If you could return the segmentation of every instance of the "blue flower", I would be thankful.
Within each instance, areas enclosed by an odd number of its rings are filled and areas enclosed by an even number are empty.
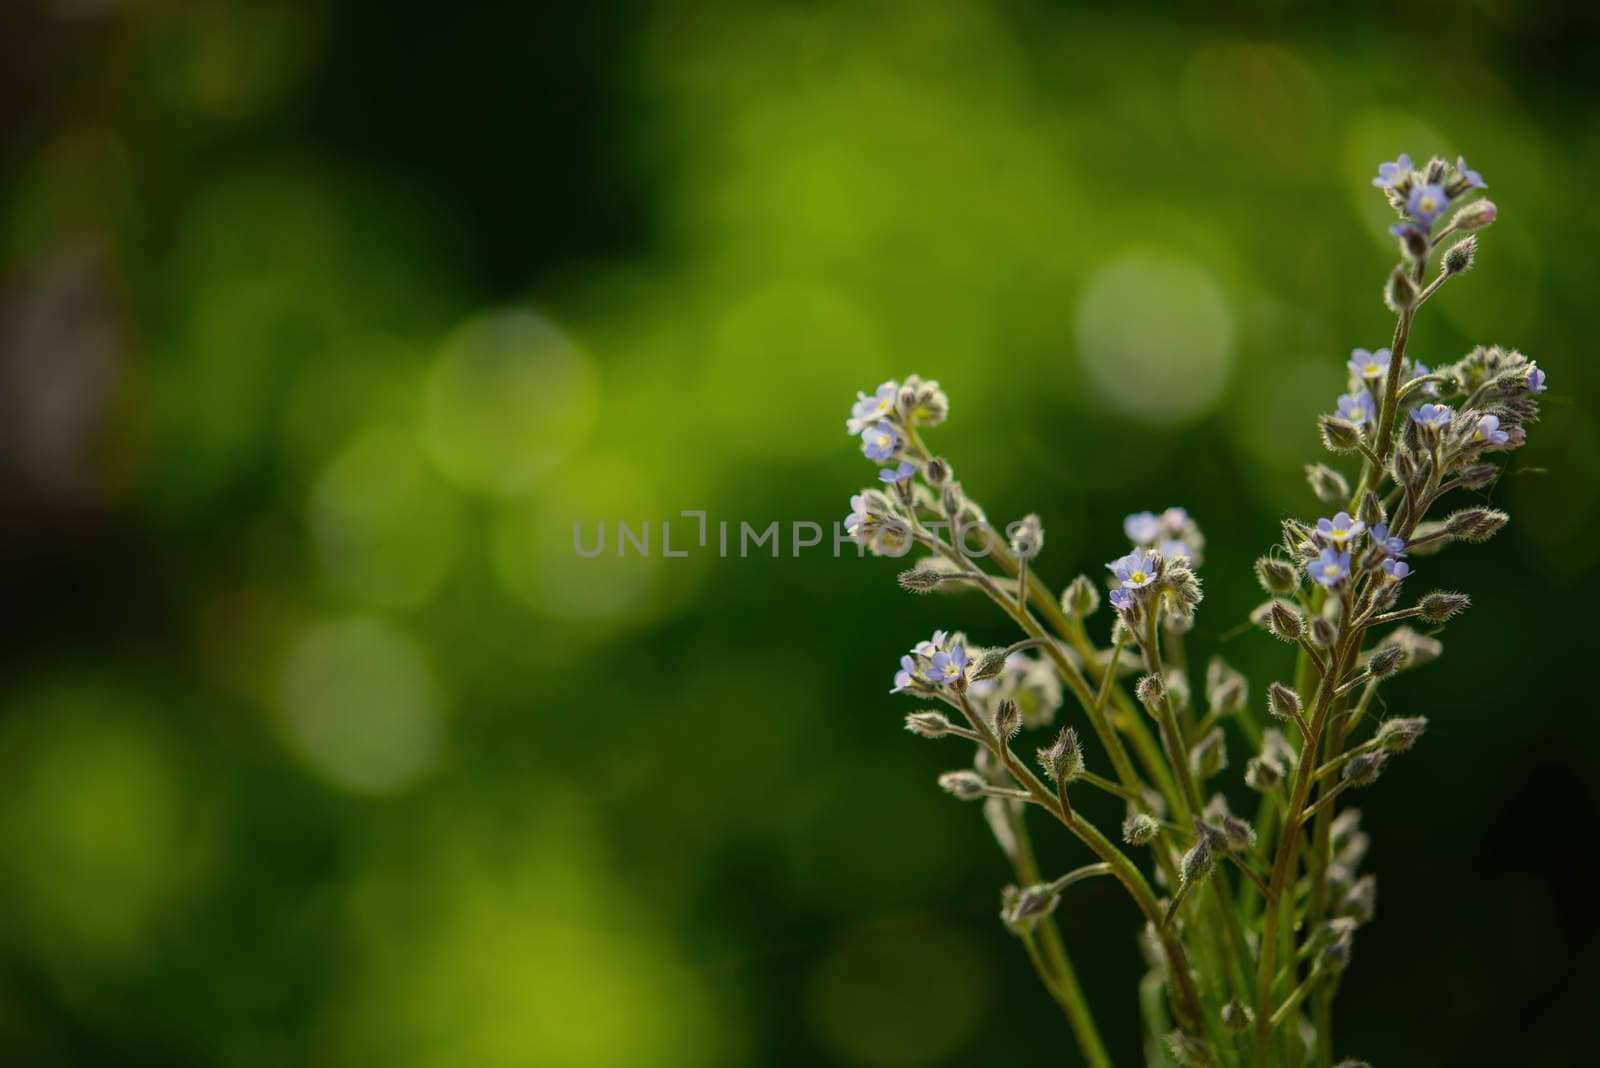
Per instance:
[[[1374,353],[1362,348],[1355,348],[1347,365],[1350,371],[1359,377],[1370,380],[1383,377],[1388,371],[1392,360],[1391,349],[1381,348]]]
[[[1406,556],[1405,543],[1401,538],[1390,534],[1387,525],[1383,523],[1376,523],[1371,529],[1371,537],[1373,548],[1377,551],[1393,558],[1400,558]]]
[[[1407,211],[1414,218],[1426,226],[1431,226],[1435,220],[1448,206],[1449,197],[1441,185],[1429,183],[1413,188],[1407,203]]]
[[[1394,188],[1410,179],[1413,167],[1409,155],[1402,153],[1396,161],[1384,163],[1380,165],[1378,176],[1372,179],[1372,184],[1376,187],[1384,189]]]
[[[1193,557],[1193,550],[1181,540],[1173,539],[1168,539],[1161,542],[1159,546],[1159,551],[1164,558],[1170,560],[1181,559],[1192,563]]]
[[[1354,518],[1344,511],[1340,511],[1332,519],[1320,518],[1317,524],[1318,534],[1321,540],[1329,542],[1338,547],[1343,547],[1366,530],[1366,526],[1361,520]]]
[[[953,683],[963,678],[968,661],[964,646],[955,643],[948,652],[943,650],[937,652],[931,657],[929,674],[930,680],[936,684],[944,684]]]
[[[1416,379],[1426,377],[1432,373],[1430,368],[1425,364],[1419,361],[1412,361],[1412,369],[1409,378]],[[1438,383],[1430,382],[1420,387],[1419,391],[1423,396],[1434,397],[1438,396]]]
[[[1449,425],[1454,413],[1452,408],[1446,405],[1434,404],[1422,404],[1411,412],[1411,418],[1420,427],[1427,429],[1441,430]]]
[[[1307,573],[1313,580],[1326,587],[1330,588],[1340,583],[1348,576],[1350,571],[1351,555],[1348,551],[1341,552],[1331,548],[1324,548],[1318,558],[1307,565]]]
[[[1529,392],[1536,394],[1546,392],[1546,377],[1544,372],[1534,364],[1529,370],[1526,381]]]
[[[1338,412],[1341,417],[1357,424],[1368,424],[1375,420],[1372,397],[1364,390],[1350,394],[1341,396],[1338,401]]]
[[[1488,188],[1479,172],[1469,169],[1463,156],[1458,155],[1456,170],[1465,181],[1468,188]]]
[[[901,657],[901,669],[894,676],[894,685],[889,693],[899,693],[909,689],[917,680],[917,665],[915,659],[909,654]]]
[[[1124,523],[1124,531],[1129,540],[1140,545],[1152,544],[1160,535],[1160,523],[1152,512],[1147,511],[1126,516]]]
[[[916,471],[915,465],[910,460],[903,460],[894,468],[885,468],[880,470],[879,475],[880,481],[886,484],[902,484],[910,481]]]
[[[1106,565],[1126,589],[1137,589],[1149,585],[1157,576],[1155,559],[1148,553],[1143,550],[1136,550]]]
[[[898,446],[898,436],[893,426],[886,422],[881,421],[861,432],[862,452],[870,459],[876,461],[887,461]]]
[[[1165,509],[1160,518],[1162,528],[1169,536],[1178,537],[1183,533],[1188,523],[1189,517],[1185,508],[1175,506]]]
[[[1109,601],[1113,608],[1119,611],[1126,611],[1132,607],[1132,595],[1126,588],[1118,587],[1110,592]]]
[[[847,432],[852,435],[858,435],[873,423],[889,415],[894,409],[898,400],[899,384],[891,380],[880,385],[871,397],[858,390],[858,399],[853,406],[851,418],[847,422]]]
[[[1381,566],[1386,575],[1395,580],[1401,580],[1412,574],[1412,569],[1408,563],[1402,560],[1392,559],[1385,559]]]
[[[1500,420],[1498,416],[1491,414],[1486,414],[1479,419],[1474,434],[1474,441],[1486,443],[1492,445],[1505,445],[1509,440],[1510,436],[1507,431],[1500,428]]]

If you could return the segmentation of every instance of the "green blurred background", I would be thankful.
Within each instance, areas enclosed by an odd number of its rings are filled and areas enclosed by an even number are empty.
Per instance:
[[[1421,560],[1417,582],[1466,588],[1477,603],[1445,636],[1446,659],[1391,686],[1390,709],[1432,718],[1427,739],[1363,799],[1382,895],[1344,985],[1338,1049],[1383,1064],[1572,1064],[1593,1028],[1598,743],[1586,628],[1600,587],[1600,432],[1583,410],[1600,307],[1591,294],[1600,250],[1600,39],[1586,14],[1537,3],[1068,9],[1039,3],[464,5],[217,0],[10,0],[0,18],[0,315],[4,661],[0,689],[0,1059],[21,1065],[1076,1064],[1064,1026],[995,917],[1005,867],[977,813],[933,786],[963,752],[906,736],[888,681],[902,648],[941,625],[996,643],[1010,636],[987,602],[900,596],[890,563],[812,550],[797,557],[578,558],[571,523],[675,518],[833,523],[873,472],[841,428],[855,391],[914,371],[943,381],[954,411],[932,439],[996,519],[1040,511],[1049,535],[1038,569],[1058,586],[1120,551],[1125,512],[1186,504],[1211,538],[1194,651],[1223,653],[1261,688],[1287,669],[1281,646],[1237,628],[1256,600],[1248,567],[1286,517],[1318,514],[1301,475],[1352,348],[1388,343],[1379,285],[1394,255],[1371,173],[1399,152],[1465,154],[1502,208],[1472,275],[1451,284],[1421,317],[1414,352],[1445,363],[1479,341],[1519,346],[1551,375],[1546,415],[1492,497],[1514,520],[1494,543]],[[1136,1061],[1134,912],[1109,883],[1074,888],[1063,924],[1119,1063]],[[1041,830],[1047,869],[1083,862],[1077,849]]]

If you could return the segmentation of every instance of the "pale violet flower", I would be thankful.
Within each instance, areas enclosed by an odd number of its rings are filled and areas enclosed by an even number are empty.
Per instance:
[[[1315,581],[1325,587],[1331,588],[1344,580],[1350,573],[1351,554],[1347,551],[1341,552],[1331,548],[1324,548],[1318,558],[1307,565],[1307,573]]]
[[[1458,155],[1456,169],[1458,173],[1466,183],[1467,188],[1476,188],[1483,189],[1488,187],[1479,172],[1469,169],[1463,156]]]
[[[1409,180],[1411,176],[1413,168],[1412,162],[1408,154],[1401,153],[1396,161],[1381,163],[1378,176],[1372,179],[1372,184],[1376,187],[1386,189],[1393,188]]]
[[[1125,587],[1118,587],[1110,592],[1109,601],[1113,608],[1119,611],[1127,611],[1132,605],[1132,598],[1130,593]]]
[[[1412,573],[1412,569],[1406,561],[1394,559],[1385,559],[1382,563],[1382,569],[1387,576],[1398,581],[1409,577]]]
[[[1417,186],[1413,188],[1407,203],[1407,212],[1424,225],[1430,226],[1447,207],[1449,202],[1449,197],[1442,186],[1430,183]]]
[[[1190,547],[1179,539],[1167,539],[1160,543],[1159,550],[1163,557],[1169,560],[1182,560],[1192,563],[1193,553]]]
[[[1355,348],[1347,365],[1350,371],[1358,377],[1369,380],[1380,378],[1387,374],[1392,360],[1391,349],[1381,348],[1374,353],[1362,348]]]
[[[1143,550],[1136,550],[1106,565],[1126,589],[1137,589],[1148,585],[1157,578],[1156,559]]]
[[[1546,392],[1546,374],[1534,364],[1529,370],[1526,381],[1529,392],[1536,394]]]
[[[847,432],[853,436],[861,434],[863,430],[887,416],[893,411],[898,400],[899,384],[891,380],[880,385],[872,396],[858,391],[858,399],[852,407],[851,417],[847,422]]]
[[[1486,443],[1490,445],[1504,445],[1511,439],[1507,431],[1500,428],[1500,420],[1498,416],[1491,414],[1486,414],[1479,419],[1474,432],[1474,441]]]
[[[894,676],[894,685],[889,693],[899,693],[905,691],[918,681],[916,660],[909,654],[901,657],[901,668]]]
[[[1420,427],[1427,429],[1441,430],[1449,425],[1454,413],[1452,408],[1446,405],[1429,403],[1421,405],[1411,412],[1411,418]]]
[[[860,432],[863,453],[869,459],[880,462],[889,460],[898,445],[898,435],[893,426],[886,422],[879,422]]]
[[[1354,518],[1344,511],[1340,511],[1332,518],[1319,518],[1317,525],[1317,530],[1320,540],[1342,548],[1365,531],[1366,527],[1361,520]]]
[[[1156,541],[1160,534],[1161,527],[1160,522],[1152,512],[1147,511],[1128,515],[1124,521],[1124,531],[1129,540],[1140,545],[1148,545]]]
[[[1371,395],[1363,390],[1355,393],[1341,396],[1338,401],[1338,413],[1340,417],[1359,425],[1371,423],[1375,420],[1374,404]]]
[[[1379,552],[1395,558],[1400,558],[1406,555],[1405,543],[1401,538],[1390,534],[1387,525],[1383,523],[1376,523],[1371,529],[1371,541],[1374,549]]]
[[[955,643],[949,651],[940,650],[930,658],[929,679],[937,684],[946,684],[953,683],[963,678],[968,661],[964,646]]]
[[[894,468],[885,468],[880,470],[879,475],[880,481],[887,484],[901,484],[909,482],[916,472],[916,466],[909,460],[903,460]]]

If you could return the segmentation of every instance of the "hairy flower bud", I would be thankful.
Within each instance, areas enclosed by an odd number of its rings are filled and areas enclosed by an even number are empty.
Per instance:
[[[1198,779],[1202,781],[1216,775],[1226,768],[1227,760],[1224,735],[1221,728],[1217,727],[1208,732],[1190,751],[1190,766],[1192,774]]]
[[[1429,623],[1442,623],[1458,614],[1468,606],[1470,600],[1466,594],[1450,591],[1433,591],[1422,598],[1419,606],[1421,617]]]
[[[1448,248],[1443,257],[1441,263],[1446,274],[1452,275],[1461,274],[1471,270],[1474,265],[1478,242],[1476,236],[1470,235]]]
[[[1285,600],[1273,600],[1267,616],[1267,631],[1280,640],[1287,642],[1297,642],[1304,632],[1304,619],[1298,609]]]
[[[1019,889],[1008,887],[1011,893],[1002,893],[1002,920],[1014,932],[1020,934],[1030,933],[1040,920],[1054,911],[1059,902],[1059,893],[1052,889],[1049,884],[1041,884]]]
[[[1228,851],[1238,853],[1247,852],[1254,847],[1257,837],[1255,829],[1249,822],[1229,813],[1224,813],[1220,820],[1220,826]]]
[[[1308,481],[1315,496],[1324,503],[1341,505],[1349,499],[1351,493],[1348,482],[1342,474],[1334,469],[1322,464],[1312,464],[1305,467]]]
[[[1352,452],[1359,448],[1362,441],[1361,428],[1354,422],[1329,414],[1325,414],[1319,417],[1318,424],[1324,446],[1330,451],[1337,453]]]
[[[1367,662],[1367,671],[1373,679],[1382,679],[1392,676],[1404,665],[1404,650],[1396,645],[1379,645],[1373,651]]]
[[[1208,707],[1211,713],[1218,716],[1234,715],[1246,704],[1248,689],[1247,680],[1218,657],[1213,657],[1208,663],[1206,677],[1206,694]]]
[[[1273,762],[1260,757],[1252,757],[1246,764],[1244,778],[1247,785],[1256,791],[1265,792],[1275,789],[1283,782],[1284,770]]]
[[[1502,511],[1485,508],[1468,508],[1453,513],[1444,520],[1445,530],[1454,537],[1471,542],[1481,542],[1491,537],[1506,525],[1510,517]]]
[[[987,791],[987,784],[981,776],[971,770],[959,770],[945,773],[939,776],[938,782],[941,788],[959,799],[971,800],[983,797]]]
[[[1460,471],[1457,476],[1463,486],[1470,489],[1478,489],[1485,488],[1494,481],[1499,474],[1499,468],[1492,464],[1479,464],[1467,467]]]
[[[1164,1035],[1164,1042],[1171,1059],[1182,1068],[1213,1068],[1216,1062],[1209,1046],[1205,1041],[1187,1034],[1180,1030],[1174,1030]]]
[[[1100,605],[1101,599],[1100,594],[1094,583],[1086,575],[1080,575],[1071,582],[1063,593],[1061,599],[1062,608],[1070,616],[1080,619],[1086,618],[1094,613]]]
[[[1238,1035],[1250,1030],[1254,1021],[1254,1012],[1235,997],[1223,1006],[1220,1013],[1221,1023],[1224,1030],[1231,1034]]]
[[[1416,479],[1417,471],[1415,460],[1411,451],[1405,448],[1397,449],[1391,462],[1391,470],[1396,483],[1402,486],[1411,486]]]
[[[1182,857],[1180,871],[1182,884],[1188,886],[1207,877],[1215,866],[1215,856],[1210,835],[1204,833],[1200,833],[1195,845]]]
[[[1384,752],[1355,753],[1346,760],[1341,770],[1341,779],[1352,787],[1366,787],[1376,781],[1382,771],[1388,757]]]
[[[937,711],[927,710],[908,714],[905,719],[906,730],[925,738],[937,738],[950,733],[952,726],[947,717]]]
[[[1001,701],[995,712],[995,728],[997,736],[1003,740],[1012,738],[1021,728],[1021,716],[1016,701],[1008,698]]]
[[[933,457],[927,462],[924,472],[925,479],[929,485],[937,489],[941,487],[950,478],[951,470],[949,463],[943,457]]]
[[[1375,737],[1380,747],[1391,752],[1397,752],[1409,750],[1424,732],[1428,722],[1427,717],[1392,718],[1384,721],[1377,730]]]
[[[1497,206],[1491,200],[1483,199],[1469,204],[1458,211],[1452,219],[1451,226],[1458,231],[1469,231],[1482,228],[1494,222],[1497,217]]]
[[[1166,697],[1167,690],[1164,678],[1160,674],[1152,673],[1141,677],[1136,688],[1136,693],[1139,700],[1147,709],[1155,710]]]
[[[1085,764],[1082,748],[1075,730],[1069,727],[1061,730],[1055,743],[1050,748],[1040,748],[1037,753],[1040,764],[1049,778],[1058,782],[1070,782],[1084,772]]]
[[[1254,566],[1257,580],[1266,593],[1276,596],[1291,594],[1299,587],[1299,570],[1288,562],[1271,556],[1264,556],[1257,559]]]
[[[1008,526],[1007,531],[1011,552],[1018,557],[1030,558],[1037,555],[1044,546],[1044,532],[1041,519],[1036,514],[1029,514],[1019,521]]]
[[[923,593],[931,591],[954,576],[931,568],[918,568],[901,572],[897,577],[899,584],[908,591]]]
[[[1371,922],[1375,915],[1376,877],[1369,874],[1358,879],[1344,895],[1340,902],[1339,914],[1353,918],[1359,925]]]
[[[1309,632],[1312,642],[1321,648],[1330,648],[1335,641],[1336,633],[1333,623],[1321,615],[1313,615],[1309,621]]]
[[[1125,842],[1134,845],[1146,845],[1155,838],[1160,828],[1159,820],[1147,813],[1137,812],[1129,815],[1124,821],[1122,827],[1122,835]]]
[[[1404,267],[1397,266],[1391,273],[1384,287],[1383,295],[1386,306],[1395,313],[1399,313],[1414,306],[1419,292]]]
[[[1319,966],[1329,971],[1338,972],[1342,971],[1347,967],[1350,960],[1353,946],[1353,938],[1347,933],[1319,950],[1318,959]]]
[[[1267,693],[1269,713],[1275,717],[1282,719],[1293,719],[1299,716],[1302,710],[1302,702],[1297,692],[1291,687],[1279,681],[1275,681],[1269,685]]]
[[[1387,516],[1377,495],[1373,490],[1368,489],[1363,495],[1358,508],[1358,518],[1369,528],[1381,523],[1386,523]]]

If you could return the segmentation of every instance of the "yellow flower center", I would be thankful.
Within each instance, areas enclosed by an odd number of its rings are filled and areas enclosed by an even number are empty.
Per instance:
[[[1146,572],[1142,571],[1135,571],[1131,576],[1131,581],[1135,583],[1143,583],[1147,578]]]
[[[1324,565],[1323,570],[1325,577],[1332,578],[1337,577],[1341,571],[1340,565],[1331,563]]]

